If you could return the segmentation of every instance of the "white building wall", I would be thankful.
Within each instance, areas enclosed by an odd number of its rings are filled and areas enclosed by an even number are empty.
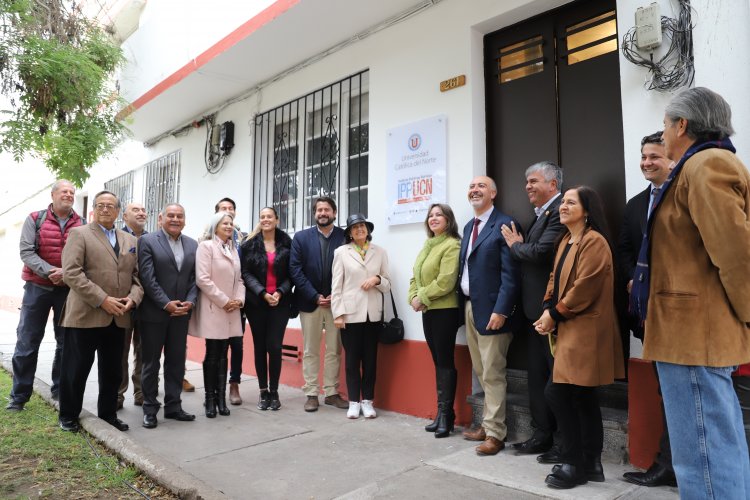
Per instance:
[[[267,87],[243,101],[224,108],[217,116],[217,124],[231,119],[235,125],[235,147],[218,175],[207,174],[203,158],[206,128],[194,129],[183,136],[168,138],[147,149],[134,142],[124,145],[114,158],[99,163],[83,191],[93,194],[109,179],[177,149],[182,151],[180,200],[187,210],[186,234],[199,237],[217,200],[227,195],[238,203],[238,222],[245,231],[250,225],[253,116],[363,69],[369,68],[370,149],[369,214],[375,225],[374,241],[389,250],[397,301],[406,322],[407,338],[423,339],[419,315],[407,311],[405,296],[413,262],[426,236],[421,224],[387,227],[383,206],[385,199],[386,131],[390,128],[438,114],[447,114],[448,201],[453,207],[461,225],[472,215],[464,194],[471,178],[486,171],[483,35],[565,4],[563,0],[510,1],[472,0],[470,9],[462,0],[444,0],[420,14],[350,46]],[[735,110],[736,143],[741,155],[750,144],[747,133],[750,128],[749,99],[743,92],[750,70],[744,63],[750,54],[750,34],[739,27],[750,19],[749,4],[740,1],[735,12],[719,8],[717,0],[695,0],[696,85],[708,85],[724,95]],[[189,46],[176,47],[168,27],[178,23],[181,35],[195,33],[203,24],[202,11],[190,11],[189,6],[168,10],[169,1],[149,2],[140,30],[128,40],[129,49],[135,56],[144,93],[173,71],[233,27],[227,21]],[[640,137],[661,128],[664,107],[671,95],[643,90],[646,71],[620,59],[627,197],[634,195],[645,187],[638,165]],[[620,36],[632,26],[636,7],[649,3],[636,0],[618,0],[618,28]],[[440,94],[439,81],[462,74],[467,76],[467,86]],[[258,4],[227,17],[246,20]],[[664,14],[672,15],[670,0],[659,0]],[[523,189],[523,179],[518,179],[518,189]],[[182,23],[173,22],[178,14]]]

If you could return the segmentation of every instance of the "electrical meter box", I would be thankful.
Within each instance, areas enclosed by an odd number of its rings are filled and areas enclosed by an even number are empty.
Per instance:
[[[654,2],[649,7],[639,7],[636,11],[635,15],[636,35],[636,44],[639,50],[649,50],[659,46],[662,42],[662,37],[660,8],[658,3]]]

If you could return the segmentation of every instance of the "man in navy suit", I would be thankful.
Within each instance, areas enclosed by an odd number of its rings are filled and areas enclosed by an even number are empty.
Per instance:
[[[492,206],[497,193],[495,182],[485,175],[473,179],[469,185],[468,199],[473,208],[475,216],[464,228],[459,265],[459,296],[465,307],[466,336],[474,371],[485,393],[482,428],[464,431],[464,438],[483,442],[475,450],[480,455],[494,455],[503,449],[507,430],[505,423],[506,409],[506,377],[507,353],[512,337],[510,319],[515,310],[519,297],[521,283],[520,266],[513,258],[501,232],[501,225],[520,227],[518,223]]]
[[[626,292],[629,296],[637,260],[646,226],[647,218],[655,196],[661,188],[670,173],[671,160],[667,158],[661,130],[643,138],[641,142],[641,155],[640,168],[645,178],[649,183],[647,188],[628,201],[625,209],[623,221],[617,247],[617,262],[620,269],[620,274],[625,280]],[[660,441],[659,451],[652,466],[646,472],[628,472],[623,475],[626,481],[643,486],[677,486],[672,464],[671,451],[666,421],[664,418],[664,428]],[[627,311],[621,311],[621,315],[634,336],[642,340],[644,331],[639,319],[629,315]]]
[[[140,237],[138,245],[138,258],[140,278],[144,289],[144,299],[138,311],[138,319],[141,326],[143,412],[143,428],[153,428],[157,426],[157,413],[160,407],[158,399],[158,375],[162,350],[164,356],[165,418],[181,421],[191,421],[196,418],[182,409],[180,398],[185,367],[186,339],[190,314],[197,300],[198,292],[195,277],[195,258],[198,245],[194,239],[182,234],[185,223],[185,210],[180,204],[169,204],[159,214],[159,230]]]
[[[526,191],[536,214],[525,238],[514,226],[502,226],[501,230],[512,255],[522,266],[522,304],[523,308],[522,329],[527,337],[527,360],[529,403],[533,433],[529,440],[512,445],[518,454],[534,454],[548,452],[552,446],[557,423],[544,397],[544,390],[552,373],[553,361],[547,337],[538,334],[532,323],[542,316],[542,305],[553,264],[557,238],[564,229],[560,222],[559,206],[561,201],[562,169],[554,163],[546,161],[531,165],[526,171]],[[545,463],[560,463],[559,456],[553,452],[538,458]]]
[[[299,311],[304,343],[303,368],[304,385],[303,390],[307,397],[304,406],[304,411],[313,412],[318,410],[320,344],[324,329],[326,347],[324,373],[324,403],[342,409],[348,409],[348,403],[338,393],[341,346],[340,331],[335,327],[331,309],[331,293],[332,269],[334,250],[345,243],[345,232],[333,224],[336,218],[336,203],[331,197],[319,197],[313,204],[316,225],[296,233],[293,239],[289,265],[291,278],[295,286],[295,295]]]

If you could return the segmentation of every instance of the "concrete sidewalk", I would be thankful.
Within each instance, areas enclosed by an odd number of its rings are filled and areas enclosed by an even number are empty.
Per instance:
[[[474,451],[475,443],[463,440],[458,432],[445,439],[435,439],[423,430],[426,420],[381,410],[375,420],[347,420],[345,411],[322,405],[317,413],[305,413],[302,408],[305,398],[300,389],[282,386],[280,390],[282,409],[277,412],[256,409],[258,390],[254,377],[245,376],[240,387],[244,405],[231,407],[231,416],[208,419],[203,415],[202,371],[199,364],[188,362],[187,378],[197,386],[196,392],[183,394],[183,409],[197,415],[196,421],[186,423],[163,419],[160,411],[158,428],[151,430],[142,428],[142,409],[133,405],[132,390],[118,416],[132,427],[123,434],[89,413],[81,417],[83,426],[124,458],[185,498],[284,499],[365,499],[384,498],[445,499],[461,497],[515,499],[544,498],[577,499],[678,499],[677,488],[643,488],[621,481],[622,472],[632,469],[628,466],[605,464],[606,483],[592,483],[566,491],[551,490],[543,482],[551,466],[537,464],[534,456],[517,456],[506,450],[493,457],[478,457]],[[4,366],[9,367],[15,343],[18,314],[0,310],[0,352]],[[40,350],[36,390],[48,398],[54,338],[50,327]],[[94,367],[88,381],[83,408],[96,414],[97,373]],[[4,408],[7,393],[0,396]]]

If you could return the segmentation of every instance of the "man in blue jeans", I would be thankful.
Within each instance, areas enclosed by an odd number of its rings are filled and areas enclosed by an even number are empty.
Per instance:
[[[20,412],[31,397],[37,364],[39,348],[43,339],[51,308],[53,312],[56,348],[53,360],[51,393],[54,400],[58,398],[63,337],[62,327],[57,326],[69,289],[62,280],[61,254],[71,228],[82,225],[82,218],[72,209],[75,198],[75,188],[69,180],[57,180],[51,188],[52,202],[47,209],[33,212],[28,216],[22,229],[20,244],[20,255],[23,262],[22,278],[25,282],[20,319],[17,329],[17,342],[12,360],[13,372],[13,384],[6,410]]]
[[[665,110],[663,137],[667,156],[677,163],[654,200],[633,279],[631,303],[645,324],[644,358],[656,361],[668,425],[674,471],[682,499],[750,499],[750,465],[739,403],[732,384],[731,374],[737,366],[750,360],[750,173],[737,157],[729,136],[733,134],[730,107],[722,97],[708,89],[699,87],[687,90],[675,96]]]

